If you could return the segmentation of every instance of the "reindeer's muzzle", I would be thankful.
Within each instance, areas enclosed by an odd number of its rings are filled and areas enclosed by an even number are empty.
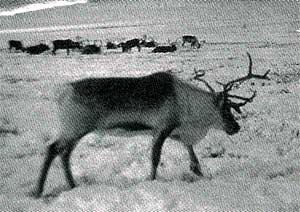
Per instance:
[[[239,131],[241,127],[237,124],[239,123],[234,123],[234,124],[227,128],[225,129],[227,130],[225,130],[227,134],[232,135],[233,135],[239,132]]]

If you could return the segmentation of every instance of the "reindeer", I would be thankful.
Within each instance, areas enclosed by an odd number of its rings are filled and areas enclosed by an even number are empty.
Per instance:
[[[82,43],[81,42],[77,42],[73,41],[71,39],[67,39],[63,40],[56,40],[52,41],[53,45],[52,55],[56,55],[56,51],[59,49],[66,49],[67,51],[67,55],[69,55],[70,51],[70,49],[79,49],[79,51],[82,47]]]
[[[148,41],[146,40],[142,40],[141,42],[141,46],[148,48],[156,47],[157,46],[157,42],[153,40]]]
[[[156,47],[158,45],[156,41],[152,38],[148,39],[147,36],[148,35],[143,35],[143,37],[140,43],[141,46],[148,48]]]
[[[8,41],[9,49],[10,53],[12,49],[15,49],[15,51],[20,50],[23,52],[24,52],[25,48],[23,46],[22,42],[18,40],[10,40]]]
[[[50,50],[50,47],[47,45],[43,43],[40,43],[40,44],[32,46],[30,46],[23,49],[25,49],[24,51],[32,55],[35,54],[35,55],[40,54],[46,51]]]
[[[159,46],[155,47],[152,51],[152,53],[160,53],[175,52],[177,50],[176,43],[171,43],[170,45],[166,46]]]
[[[182,46],[186,45],[184,44],[186,43],[190,43],[191,45],[191,47],[195,47],[200,48],[201,46],[201,45],[196,36],[190,35],[185,35],[183,36],[182,37],[182,42],[183,40]],[[201,41],[201,43],[205,43],[205,41]]]
[[[106,44],[106,48],[109,49],[118,49],[121,45],[115,42],[108,41]]]
[[[151,155],[152,165],[150,176],[151,181],[156,179],[157,168],[159,163],[163,144],[168,137],[177,140],[182,143],[189,153],[191,171],[198,176],[203,176],[199,162],[193,150],[193,145],[205,137],[210,128],[220,129],[231,135],[239,133],[240,127],[230,109],[241,112],[240,108],[254,99],[256,92],[249,98],[229,94],[234,84],[245,81],[251,78],[268,79],[267,72],[263,75],[252,74],[252,61],[249,53],[247,53],[250,61],[248,75],[244,77],[223,84],[223,91],[217,92],[204,80],[197,73],[194,79],[204,82],[210,91],[204,90],[178,78],[170,73],[160,72],[141,77],[107,78],[88,78],[77,81],[66,83],[59,89],[60,93],[56,99],[61,125],[60,131],[48,147],[45,159],[39,178],[36,189],[33,194],[38,198],[42,195],[47,174],[53,160],[59,155],[61,156],[65,177],[71,189],[76,186],[70,168],[70,158],[72,151],[81,138],[90,132],[97,130],[108,131],[115,128],[123,128],[139,130],[150,129],[153,136],[153,143]],[[244,102],[238,103],[232,102],[229,98],[235,98]]]
[[[96,41],[95,39],[93,44],[89,44],[82,47],[81,52],[81,54],[99,54],[101,53],[102,41],[100,41],[100,42],[97,46],[97,39]]]
[[[133,47],[137,47],[137,48],[140,53],[141,49],[141,40],[137,38],[129,40],[128,40],[125,42],[120,43],[120,45],[122,48],[122,52],[126,52],[131,51],[131,50]]]

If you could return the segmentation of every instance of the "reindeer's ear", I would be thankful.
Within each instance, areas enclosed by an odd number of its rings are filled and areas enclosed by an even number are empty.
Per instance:
[[[222,107],[225,102],[225,96],[223,92],[219,92],[218,94],[217,92],[215,99],[215,103],[216,107],[221,108],[222,108]]]

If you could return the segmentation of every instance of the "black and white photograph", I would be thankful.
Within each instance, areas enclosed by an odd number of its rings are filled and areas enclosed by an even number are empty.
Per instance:
[[[133,0],[0,0],[0,211],[40,211],[81,212],[85,211],[106,212],[155,212],[187,212],[191,211],[204,212],[300,212],[300,2],[296,0]]]

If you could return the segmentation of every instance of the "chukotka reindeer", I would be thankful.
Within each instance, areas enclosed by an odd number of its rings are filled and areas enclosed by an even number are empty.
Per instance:
[[[106,78],[90,78],[64,84],[59,90],[60,94],[56,101],[59,110],[60,130],[57,136],[48,147],[45,159],[34,194],[37,198],[42,195],[48,171],[53,160],[60,154],[66,179],[71,188],[76,186],[70,168],[70,158],[72,151],[80,139],[88,133],[97,130],[107,131],[114,128],[141,129],[139,130],[150,129],[153,136],[151,158],[152,163],[150,179],[155,180],[157,168],[159,163],[163,144],[168,137],[180,141],[189,153],[190,163],[190,168],[197,176],[202,176],[200,165],[192,146],[205,137],[210,128],[221,129],[231,136],[239,131],[240,127],[231,111],[233,109],[240,113],[240,107],[253,100],[255,93],[249,98],[228,94],[235,83],[242,82],[251,78],[268,79],[267,74],[259,75],[252,74],[252,60],[247,52],[250,62],[248,75],[244,77],[231,81],[223,85],[224,89],[220,92],[216,92],[207,82],[196,75],[195,79],[203,81],[209,89],[209,92],[180,79],[169,73],[161,72],[142,77]],[[228,98],[234,98],[244,101],[241,103],[235,103]]]

